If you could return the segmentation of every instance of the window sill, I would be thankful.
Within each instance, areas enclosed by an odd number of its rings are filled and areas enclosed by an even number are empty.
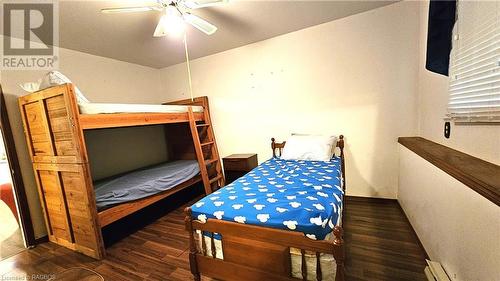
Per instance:
[[[402,145],[415,153],[437,167],[469,187],[498,206],[500,206],[500,166],[488,162],[472,156],[428,140],[420,137],[399,137],[398,142]]]

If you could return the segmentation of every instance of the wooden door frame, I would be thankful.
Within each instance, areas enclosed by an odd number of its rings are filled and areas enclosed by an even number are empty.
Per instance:
[[[35,246],[36,242],[35,236],[25,189],[15,145],[14,139],[13,137],[6,106],[3,91],[0,83],[0,127],[2,134],[5,147],[12,180],[12,188],[14,189],[15,199],[17,203],[17,209],[20,220],[25,241],[28,247]]]

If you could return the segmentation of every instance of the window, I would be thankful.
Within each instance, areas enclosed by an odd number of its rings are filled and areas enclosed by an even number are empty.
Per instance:
[[[499,1],[463,1],[457,1],[457,19],[454,30],[453,43],[453,48],[450,55],[450,67],[449,72],[450,82],[449,86],[450,94],[447,117],[458,123],[500,123],[500,6]]]

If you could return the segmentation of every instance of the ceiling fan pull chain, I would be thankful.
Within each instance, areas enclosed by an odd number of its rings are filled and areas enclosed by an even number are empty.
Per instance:
[[[194,98],[192,88],[192,84],[190,67],[188,50],[187,41],[187,32],[184,32],[184,45],[185,49],[186,61],[188,77],[189,88],[190,92],[191,100],[194,101]]]

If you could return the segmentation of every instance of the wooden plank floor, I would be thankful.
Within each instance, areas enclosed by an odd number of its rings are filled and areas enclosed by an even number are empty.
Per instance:
[[[0,262],[0,280],[29,280],[20,278],[34,274],[55,274],[71,267],[83,267],[95,270],[104,276],[106,280],[132,281],[143,280],[192,280],[189,270],[187,250],[188,246],[188,238],[183,226],[183,207],[182,198],[192,198],[197,195],[188,191],[178,196],[161,202],[123,221],[113,225],[105,231],[105,240],[108,245],[106,258],[100,262],[51,243],[45,243]],[[367,202],[350,200],[346,207],[345,223],[347,246],[347,274],[350,280],[426,280],[423,274],[424,262],[424,254],[412,234],[412,231],[396,202]],[[131,224],[140,228],[131,228]],[[201,280],[211,280],[205,277]]]
[[[366,280],[389,280],[393,281],[404,280],[427,280],[423,272],[426,265],[425,261],[426,255],[399,205],[396,200],[353,198],[349,196],[346,205],[344,223],[344,233],[346,244],[346,271],[349,281]]]

